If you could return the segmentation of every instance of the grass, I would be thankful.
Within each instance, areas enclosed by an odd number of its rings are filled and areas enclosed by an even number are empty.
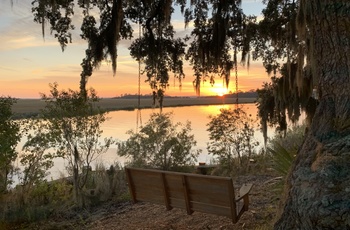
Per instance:
[[[0,229],[10,224],[13,225],[24,223],[30,223],[55,218],[70,218],[69,216],[75,215],[81,211],[76,208],[73,198],[73,190],[71,182],[65,178],[61,178],[50,182],[43,181],[38,183],[29,190],[25,190],[23,186],[18,186],[5,194],[0,194]],[[95,207],[105,202],[112,200],[119,200],[123,201],[128,200],[124,171],[119,165],[111,166],[107,171],[101,163],[96,166],[96,170],[92,172],[89,179],[88,188],[84,189],[83,198],[87,204],[86,208]],[[93,194],[89,193],[93,190]]]
[[[235,98],[210,97],[206,97],[190,98],[191,97],[180,98],[175,97],[173,98],[165,98],[163,106],[166,107],[194,106],[197,105],[206,105],[229,104],[233,104],[236,102]],[[17,118],[25,118],[37,115],[40,111],[45,105],[45,101],[38,99],[19,99],[12,107],[13,111],[17,116]],[[106,111],[129,110],[133,110],[138,108],[138,99],[120,99],[102,98],[99,103],[100,107]],[[153,103],[152,99],[142,98],[140,101],[140,108],[153,108]],[[240,98],[238,103],[254,103],[256,99],[252,98]]]
[[[98,217],[102,215],[114,205],[128,203],[131,199],[126,183],[126,179],[123,170],[118,164],[107,170],[102,163],[97,163],[92,171],[90,180],[87,187],[94,190],[95,194],[85,196],[86,202],[89,206],[83,209],[77,209],[70,197],[72,196],[66,193],[71,191],[71,185],[66,183],[63,179],[44,185],[38,187],[36,192],[29,194],[24,194],[29,202],[21,206],[15,205],[11,212],[0,216],[0,229],[15,229],[46,229],[77,229],[77,227],[85,227]],[[258,189],[253,195],[265,198],[267,190],[270,202],[263,202],[263,213],[260,208],[257,211],[259,230],[272,229],[272,220],[283,189],[283,181],[271,179],[262,189]],[[255,162],[251,169],[241,174],[245,179],[250,175],[253,179],[255,175],[271,174],[266,169],[271,161],[268,155],[256,155],[254,158]],[[0,202],[0,214],[1,214],[1,206],[4,207]],[[42,228],[43,224],[48,228]],[[19,201],[14,201],[17,205]],[[48,199],[39,199],[44,197]],[[248,221],[254,222],[253,219]],[[41,228],[37,228],[37,226],[41,226]],[[254,198],[252,203],[255,203]]]

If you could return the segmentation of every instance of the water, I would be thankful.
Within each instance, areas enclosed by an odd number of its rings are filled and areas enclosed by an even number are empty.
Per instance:
[[[173,112],[173,123],[180,122],[184,124],[187,120],[191,122],[192,132],[197,142],[195,149],[199,149],[203,152],[197,157],[197,163],[200,162],[210,163],[212,156],[208,154],[206,147],[209,140],[209,134],[207,130],[207,124],[210,120],[209,117],[210,115],[214,116],[220,113],[220,109],[225,108],[235,108],[235,105],[224,105],[192,106],[165,108],[164,107],[163,112]],[[134,111],[115,111],[107,113],[109,118],[102,126],[103,133],[102,138],[111,137],[119,141],[125,141],[130,137],[126,132],[131,129],[135,131],[137,126],[137,110]],[[116,163],[123,165],[126,159],[118,156],[117,153],[117,149],[116,145],[112,145],[106,154],[101,154],[92,165],[93,167],[98,163],[102,163],[107,167]],[[50,171],[49,179],[54,179],[66,174],[65,171],[66,162],[62,159],[55,159],[54,166]],[[142,124],[146,124],[152,112],[159,112],[159,109],[143,109],[141,112],[141,118]],[[255,117],[257,113],[257,109],[255,104],[243,104],[243,110]],[[257,125],[255,135],[255,139],[262,145],[263,141],[263,137]],[[270,129],[270,134],[274,133]]]
[[[180,107],[164,108],[163,112],[173,112],[173,123],[180,122],[184,125],[186,121],[191,121],[192,132],[197,142],[195,149],[199,149],[203,152],[198,156],[197,162],[204,162],[209,163],[213,156],[209,156],[206,148],[209,141],[209,135],[206,124],[210,121],[209,117],[210,115],[214,116],[220,113],[220,108],[235,108],[235,105],[210,105],[206,106],[190,106]],[[112,137],[117,139],[120,141],[125,141],[130,137],[125,132],[131,129],[135,131],[137,122],[137,111],[115,111],[108,114],[111,119],[104,123],[102,127],[105,137]],[[116,147],[112,146],[108,152],[100,157],[99,161],[110,165],[116,162],[122,163],[126,160],[116,155]],[[147,123],[151,113],[160,111],[157,109],[143,109],[141,112],[141,119],[143,125]],[[244,104],[243,109],[249,114],[256,116],[257,110],[255,104]],[[263,143],[263,137],[260,131],[257,129],[255,137],[258,142]]]

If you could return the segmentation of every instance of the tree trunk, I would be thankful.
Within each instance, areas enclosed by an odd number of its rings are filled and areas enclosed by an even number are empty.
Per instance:
[[[76,146],[74,146],[74,150],[73,167],[73,181],[74,193],[74,197],[75,201],[79,207],[84,207],[83,200],[79,183],[80,179],[79,181],[79,154],[78,150]]]
[[[282,214],[275,225],[275,229],[350,229],[350,96],[350,2],[346,0],[333,1],[329,0],[306,0],[303,4],[308,5],[307,12],[312,18],[306,22],[310,35],[311,58],[313,74],[317,74],[320,97],[320,102],[308,133],[300,150],[287,182],[287,192]]]

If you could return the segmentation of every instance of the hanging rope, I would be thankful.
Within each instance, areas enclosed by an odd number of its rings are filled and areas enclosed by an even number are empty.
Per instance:
[[[237,56],[237,46],[235,45],[234,55],[234,59],[235,73],[235,78],[236,94],[236,110],[238,107],[238,71]]]
[[[141,89],[140,91],[141,85],[141,60],[140,55],[139,56],[138,63],[138,102],[136,124],[136,134],[138,131],[138,129],[141,125],[142,127],[141,107],[141,102],[140,104],[141,98]],[[142,52],[141,51],[141,44],[140,46],[141,38],[141,18],[139,21],[139,54]]]

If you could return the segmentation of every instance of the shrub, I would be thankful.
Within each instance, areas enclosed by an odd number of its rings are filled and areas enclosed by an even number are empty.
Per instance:
[[[208,153],[218,157],[218,160],[223,174],[229,175],[234,170],[248,168],[250,159],[254,153],[254,148],[259,144],[254,139],[254,122],[256,121],[241,108],[235,109],[221,109],[219,114],[216,116],[210,116],[211,121],[207,124],[208,128],[210,141],[207,146]]]
[[[141,127],[140,131],[136,133],[131,130],[127,132],[130,136],[128,140],[124,142],[120,142],[118,145],[118,154],[121,156],[127,156],[130,160],[129,165],[140,167],[148,167],[159,168],[165,170],[178,170],[185,166],[194,164],[199,152],[192,149],[196,144],[194,137],[191,133],[191,125],[188,121],[184,126],[180,123],[174,124],[171,118],[172,113],[153,113],[145,126]]]

